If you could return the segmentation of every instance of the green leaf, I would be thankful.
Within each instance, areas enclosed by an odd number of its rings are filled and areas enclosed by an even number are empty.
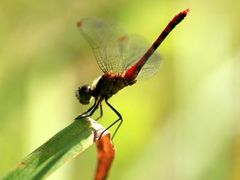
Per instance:
[[[45,143],[29,155],[21,162],[19,164],[16,168],[5,177],[3,179],[7,180],[10,179],[12,180],[17,179],[40,179],[49,175],[65,163],[69,161],[78,155],[85,150],[96,141],[100,130],[104,129],[101,125],[89,118],[81,118],[83,119],[76,120],[70,125],[59,132]]]

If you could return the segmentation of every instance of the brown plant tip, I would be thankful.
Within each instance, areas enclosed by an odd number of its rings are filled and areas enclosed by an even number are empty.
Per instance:
[[[110,134],[107,134],[103,136],[96,142],[98,154],[98,163],[95,178],[95,180],[105,180],[107,177],[109,173],[109,171],[111,167],[113,160],[115,156],[115,150],[110,137]]]

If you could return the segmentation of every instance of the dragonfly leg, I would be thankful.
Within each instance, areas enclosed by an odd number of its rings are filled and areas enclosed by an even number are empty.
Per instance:
[[[106,104],[116,113],[119,118],[116,120],[102,132],[99,138],[101,138],[102,135],[109,129],[117,123],[119,122],[119,124],[117,126],[116,130],[115,130],[111,139],[113,140],[113,139],[117,132],[123,122],[123,120],[121,114],[109,103],[107,99],[105,99]]]
[[[89,117],[90,116],[95,112],[102,100],[100,99],[97,100],[95,97],[95,101],[93,105],[85,112],[76,117],[75,120],[85,117]]]
[[[102,103],[99,104],[100,109],[100,113],[99,117],[96,118],[96,120],[98,120],[103,116]]]

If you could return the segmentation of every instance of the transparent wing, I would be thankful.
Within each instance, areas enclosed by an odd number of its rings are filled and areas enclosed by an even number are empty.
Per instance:
[[[125,31],[115,24],[110,22],[106,22],[100,19],[95,17],[90,17],[92,18],[86,18],[80,21],[79,23],[79,27],[83,35],[88,42],[92,48],[98,64],[103,72],[107,72],[122,73],[122,53],[120,49],[119,48],[119,39],[126,34]]]
[[[119,45],[120,49],[121,49],[122,55],[123,61],[122,59],[123,64],[122,69],[125,70],[129,69],[131,66],[138,62],[141,58],[147,51],[151,45],[151,44],[144,40],[141,36],[135,35],[129,35],[124,37]],[[154,75],[159,69],[161,62],[160,54],[156,51],[155,51],[151,57],[148,60],[141,70],[137,77],[138,81],[140,79],[146,79]]]
[[[113,23],[106,22],[97,18],[93,17],[91,18],[86,18],[80,21],[79,25],[81,32],[92,48],[98,64],[103,72],[111,72],[120,74],[122,73],[133,65],[141,58],[151,45],[145,41],[142,37],[135,35],[130,35],[125,32],[121,27]],[[160,56],[158,52],[155,52],[149,59],[140,72],[137,79],[145,79],[153,75],[158,71],[160,64]]]

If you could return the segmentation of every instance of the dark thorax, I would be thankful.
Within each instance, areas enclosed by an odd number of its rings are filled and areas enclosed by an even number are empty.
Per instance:
[[[113,74],[107,73],[103,75],[102,75],[100,79],[98,81],[95,88],[93,90],[93,96],[95,97],[99,97],[105,99],[107,99],[111,97],[112,95],[117,93],[118,91],[127,86],[130,85],[134,84],[137,81],[132,82],[128,82],[125,78],[120,75]]]

